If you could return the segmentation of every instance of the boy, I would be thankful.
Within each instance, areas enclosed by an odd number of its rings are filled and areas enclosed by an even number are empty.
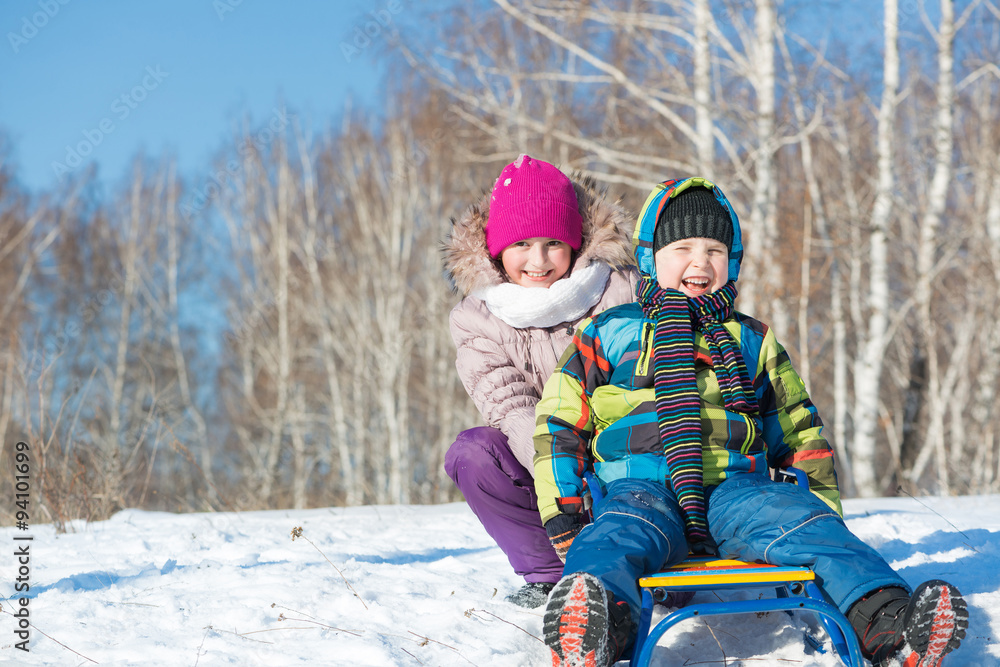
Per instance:
[[[637,303],[613,308],[581,324],[537,405],[535,480],[539,509],[548,535],[565,565],[564,576],[551,593],[544,616],[544,637],[556,667],[613,664],[634,641],[640,603],[637,580],[693,553],[812,568],[829,599],[843,611],[857,632],[866,657],[876,666],[937,667],[942,656],[958,647],[968,625],[967,607],[956,587],[940,580],[925,582],[913,592],[876,551],[851,534],[844,523],[831,448],[821,433],[822,423],[786,353],[767,326],[733,310],[743,249],[738,219],[722,192],[705,178],[688,178],[658,184],[643,206],[633,238],[641,277]],[[594,522],[584,527],[582,474],[592,466],[606,494],[594,508]],[[809,476],[809,489],[769,481],[767,469],[795,465]]]

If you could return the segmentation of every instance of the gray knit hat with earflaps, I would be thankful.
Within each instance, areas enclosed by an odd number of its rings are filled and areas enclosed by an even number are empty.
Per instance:
[[[693,186],[683,191],[670,200],[660,214],[654,234],[653,253],[658,252],[663,247],[678,240],[695,237],[716,239],[731,250],[733,234],[733,223],[728,211],[718,200],[712,190],[703,187]]]

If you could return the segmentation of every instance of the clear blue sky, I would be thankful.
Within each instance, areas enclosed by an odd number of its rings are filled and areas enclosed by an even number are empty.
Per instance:
[[[53,163],[67,164],[68,152],[90,151],[86,159],[98,163],[101,181],[112,186],[126,177],[129,161],[140,149],[150,156],[175,155],[183,175],[203,173],[230,134],[232,124],[248,115],[256,125],[267,124],[279,99],[316,131],[337,118],[349,96],[355,105],[379,110],[383,55],[388,48],[384,32],[415,18],[415,0],[304,0],[278,3],[259,0],[174,0],[158,2],[59,0],[5,0],[0,6],[0,131],[6,132],[11,148],[8,152],[22,184],[33,189],[54,187],[60,180]],[[345,44],[357,50],[345,56]]]

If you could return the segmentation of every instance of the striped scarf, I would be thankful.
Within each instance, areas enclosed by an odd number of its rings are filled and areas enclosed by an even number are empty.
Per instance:
[[[737,289],[733,280],[712,294],[690,298],[678,290],[660,287],[656,281],[644,276],[637,287],[638,300],[646,317],[655,323],[652,345],[655,401],[659,432],[674,492],[681,506],[688,541],[694,553],[716,550],[709,534],[703,480],[700,402],[694,364],[694,329],[702,332],[708,344],[713,364],[726,409],[743,413],[757,413],[758,407],[751,379],[737,342],[721,324],[733,315]]]

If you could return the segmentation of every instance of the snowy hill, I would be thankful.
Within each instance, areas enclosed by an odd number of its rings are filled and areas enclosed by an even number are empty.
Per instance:
[[[521,583],[464,503],[440,506],[378,506],[232,514],[174,514],[124,511],[107,521],[74,525],[75,532],[57,535],[51,526],[0,529],[0,603],[0,663],[18,665],[175,665],[209,667],[216,665],[475,665],[546,665],[549,655],[540,640],[542,612],[517,609],[502,599]],[[947,667],[1000,665],[1000,496],[845,501],[848,522],[853,531],[881,551],[912,585],[936,576],[955,582],[969,600],[971,627],[963,646],[946,661]],[[665,666],[688,664],[741,666],[839,665],[830,654],[807,653],[803,637],[810,620],[779,613],[758,619],[751,616],[690,619],[661,641],[653,664]],[[29,544],[30,653],[17,649],[18,564],[14,551]],[[302,527],[302,537],[291,539],[296,527]]]

